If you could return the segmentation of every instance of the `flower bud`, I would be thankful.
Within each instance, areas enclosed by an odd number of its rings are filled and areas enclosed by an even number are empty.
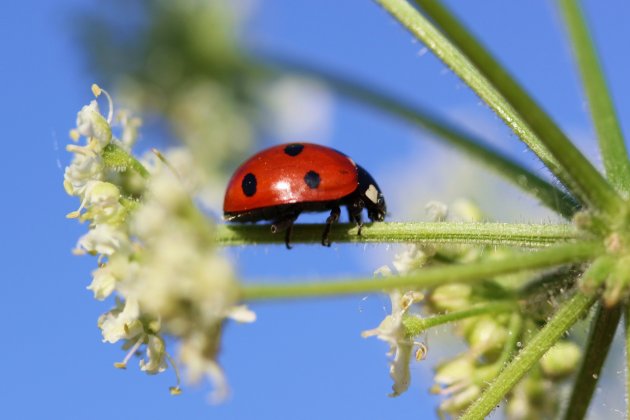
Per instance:
[[[496,321],[488,317],[480,318],[469,332],[467,339],[472,350],[482,354],[494,350],[500,349],[504,346],[508,333],[507,329],[502,325]]]
[[[448,284],[442,286],[436,287],[431,294],[430,300],[437,312],[446,311],[455,311],[467,308],[470,304],[469,300],[472,290],[469,285],[459,284]]]
[[[578,345],[569,341],[562,341],[557,343],[547,351],[540,361],[541,368],[546,375],[555,379],[559,379],[568,376],[576,369],[581,358],[581,352]]]
[[[472,377],[475,367],[473,360],[467,355],[461,355],[440,365],[436,369],[436,373],[434,377],[434,381],[445,386],[449,386],[456,383],[464,380],[468,380]]]

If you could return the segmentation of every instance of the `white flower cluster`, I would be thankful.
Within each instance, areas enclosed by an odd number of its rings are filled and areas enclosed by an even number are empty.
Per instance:
[[[93,281],[88,287],[99,301],[116,294],[116,306],[101,316],[98,323],[106,343],[122,342],[128,356],[114,366],[124,369],[131,358],[141,350],[144,354],[139,363],[140,369],[150,374],[162,373],[169,364],[174,368],[178,384],[170,390],[175,394],[180,392],[177,364],[182,363],[192,383],[206,376],[214,383],[213,401],[220,401],[227,396],[226,380],[216,360],[223,322],[228,318],[250,323],[256,316],[244,307],[238,305],[239,287],[228,261],[218,253],[214,241],[214,226],[195,206],[192,198],[199,185],[190,153],[182,149],[173,150],[164,156],[155,151],[140,163],[130,153],[138,134],[139,120],[125,113],[117,113],[115,120],[122,128],[120,140],[112,136],[113,111],[111,97],[96,86],[92,86],[95,96],[105,93],[110,109],[108,117],[103,117],[95,99],[81,110],[77,118],[77,128],[71,131],[71,138],[76,142],[66,148],[75,155],[65,172],[64,185],[67,193],[80,198],[80,208],[67,216],[89,223],[89,231],[79,239],[75,253],[98,255],[98,268],[92,273]],[[174,336],[180,343],[178,355],[173,359],[166,350],[164,336]],[[86,140],[84,145],[76,144],[82,137]]]

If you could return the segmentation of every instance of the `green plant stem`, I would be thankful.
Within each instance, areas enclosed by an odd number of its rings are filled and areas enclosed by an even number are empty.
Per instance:
[[[512,357],[517,347],[521,337],[523,326],[523,319],[520,313],[513,313],[510,319],[510,322],[508,328],[509,333],[503,350],[500,357],[495,363],[503,369]]]
[[[523,319],[519,313],[514,312],[511,316],[508,328],[509,333],[506,342],[499,358],[490,365],[482,366],[476,369],[475,373],[473,375],[473,382],[480,387],[485,388],[489,382],[493,380],[505,367],[517,348],[517,344],[521,336],[523,325]]]
[[[408,336],[414,337],[420,334],[426,330],[437,326],[464,319],[481,315],[504,313],[513,311],[518,308],[518,304],[514,301],[500,301],[490,303],[478,304],[470,308],[464,310],[431,316],[425,318],[413,315],[410,315],[404,318],[403,322]]]
[[[494,276],[528,270],[544,268],[593,259],[603,252],[603,246],[597,242],[577,242],[558,245],[534,252],[525,252],[498,260],[489,260],[462,265],[455,265],[423,269],[411,274],[378,279],[372,278],[308,283],[286,284],[270,284],[242,285],[241,298],[245,300],[286,299],[372,293],[401,288],[414,289],[421,289],[449,283],[472,283],[484,280]]]
[[[445,8],[436,1],[430,0],[422,0],[416,1],[446,34],[450,40],[405,0],[376,0],[412,33],[429,48],[484,100],[543,161],[546,165],[574,195],[591,208],[600,210],[603,214],[612,217],[616,216],[622,208],[622,200],[612,187],[568,139],[549,117],[508,73]]]
[[[528,169],[513,159],[492,147],[486,142],[454,124],[439,117],[426,110],[389,95],[355,79],[345,78],[321,69],[284,59],[273,59],[274,66],[260,62],[255,66],[266,75],[274,75],[288,72],[311,78],[322,82],[336,91],[363,104],[369,105],[420,127],[433,134],[456,149],[475,159],[484,166],[501,176],[519,188],[537,198],[545,205],[568,219],[579,209],[579,204],[574,198]]]
[[[611,308],[607,308],[599,304],[594,318],[592,322],[588,341],[582,363],[574,384],[571,397],[566,408],[564,416],[564,420],[578,420],[584,418],[588,409],[596,386],[600,377],[602,368],[608,353],[621,317],[622,310],[621,305],[617,305]]]
[[[581,75],[598,139],[604,166],[609,180],[619,189],[625,192],[630,191],[630,161],[613,103],[593,41],[591,37],[584,17],[577,0],[558,0],[558,4],[561,11],[571,39],[576,59]]]
[[[461,420],[475,420],[484,418],[498,405],[517,382],[531,369],[553,344],[566,333],[577,320],[585,314],[595,301],[595,297],[583,295],[578,293],[570,299],[555,313],[553,317],[529,342],[512,360],[488,387],[477,401],[471,405],[461,418]]]
[[[570,225],[515,224],[501,223],[471,223],[428,222],[424,223],[373,223],[363,227],[361,236],[357,235],[357,227],[353,224],[336,224],[331,228],[330,237],[332,242],[375,243],[403,243],[428,242],[438,244],[466,244],[529,247],[545,247],[560,241],[574,240],[580,237],[580,232]],[[219,245],[230,246],[269,243],[284,244],[284,234],[272,234],[268,225],[218,225],[216,233],[216,239]],[[320,224],[296,224],[292,233],[292,243],[320,243],[324,226]]]

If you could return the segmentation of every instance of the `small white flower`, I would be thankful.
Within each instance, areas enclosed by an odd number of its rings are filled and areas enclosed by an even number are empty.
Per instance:
[[[99,300],[103,300],[110,296],[116,288],[118,282],[125,278],[133,278],[134,270],[138,263],[130,263],[128,255],[122,254],[113,254],[108,261],[92,273],[93,277],[93,281],[86,289],[93,291],[95,299]]]
[[[115,343],[122,339],[131,340],[144,333],[141,321],[139,319],[140,315],[140,311],[138,303],[135,299],[129,298],[124,303],[124,308],[121,309],[121,303],[119,302],[116,308],[102,316],[99,320],[99,327],[101,328],[104,342]]]
[[[84,252],[109,256],[118,251],[125,253],[129,251],[130,245],[127,233],[122,230],[107,224],[98,224],[86,234],[81,237],[77,243],[76,252],[80,254]]]
[[[108,182],[96,181],[91,184],[86,192],[86,199],[89,206],[110,207],[118,203],[120,196],[120,191],[117,186]]]
[[[121,194],[119,188],[112,183],[99,181],[93,181],[86,187],[83,205],[89,209],[83,217],[90,219],[96,224],[110,224],[113,226],[120,224],[125,219],[126,211],[119,201]]]
[[[88,290],[92,290],[94,294],[94,298],[98,300],[103,300],[107,298],[114,291],[116,284],[116,277],[112,274],[110,269],[106,266],[98,268],[92,272],[93,278],[91,284],[87,288]]]
[[[85,153],[85,148],[73,145],[70,149],[76,153],[70,165],[66,167],[64,174],[64,188],[69,195],[78,196],[83,196],[89,183],[103,178],[104,167],[100,156],[92,153]]]
[[[167,355],[165,345],[163,339],[157,335],[150,334],[148,337],[148,341],[146,351],[146,359],[140,359],[140,369],[150,374],[155,374],[163,372],[167,368],[166,355]]]
[[[390,347],[388,354],[393,357],[390,367],[390,375],[395,382],[392,387],[393,391],[389,396],[394,397],[400,395],[408,389],[410,382],[410,375],[409,366],[411,361],[413,348],[415,343],[412,339],[406,336],[406,332],[403,323],[403,317],[412,304],[424,298],[420,293],[411,291],[403,294],[396,290],[390,293],[392,309],[391,315],[386,316],[379,326],[375,329],[364,331],[362,334],[363,337],[375,336],[380,339],[389,343]]]
[[[111,128],[108,122],[101,114],[96,100],[92,100],[90,104],[83,107],[77,116],[77,130],[79,134],[88,138],[89,145],[94,151],[99,152],[110,143],[112,136]]]

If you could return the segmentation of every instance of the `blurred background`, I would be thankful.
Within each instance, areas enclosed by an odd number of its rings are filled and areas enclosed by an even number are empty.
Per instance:
[[[0,417],[32,419],[183,418],[249,419],[390,418],[401,414],[433,419],[439,398],[429,394],[431,366],[459,348],[443,329],[424,338],[430,350],[426,360],[412,365],[413,383],[406,395],[388,399],[391,385],[384,342],[362,339],[359,332],[376,326],[390,309],[387,295],[253,305],[259,319],[252,325],[230,325],[224,337],[221,358],[234,394],[227,403],[213,407],[206,402],[208,386],[186,387],[182,395],[171,398],[167,388],[175,382],[171,372],[151,378],[133,367],[123,372],[112,367],[125,354],[115,345],[102,344],[96,320],[113,302],[96,302],[85,288],[97,261],[70,255],[85,227],[64,218],[78,204],[62,190],[63,169],[70,159],[64,148],[79,109],[91,100],[90,84],[95,83],[112,92],[116,106],[135,110],[144,120],[138,151],[186,143],[208,174],[204,197],[209,217],[219,218],[225,183],[238,164],[249,155],[273,144],[300,140],[325,144],[343,151],[370,171],[385,192],[391,221],[426,220],[425,205],[433,199],[449,204],[464,197],[478,204],[488,220],[527,222],[557,222],[558,218],[525,195],[422,130],[340,95],[320,80],[292,71],[286,64],[322,69],[361,83],[427,109],[477,135],[537,171],[543,166],[462,83],[372,1],[208,0],[156,1],[28,0],[0,5],[0,73],[2,80],[0,115],[4,134],[2,176],[7,194],[1,207],[3,226],[2,276],[4,303],[0,305],[1,359],[5,362],[0,383]],[[482,2],[447,2],[531,92],[586,154],[599,165],[593,132],[558,14],[550,1],[509,2],[489,0]],[[333,244],[331,248],[297,244],[293,250],[268,245],[226,250],[244,282],[277,281],[369,276],[404,248],[398,246]],[[627,41],[630,37],[630,4],[621,0],[602,2],[584,1],[626,134],[630,116]],[[622,419],[623,398],[613,392],[601,391],[593,415]],[[622,348],[617,346],[606,370],[604,386],[624,383],[619,360]],[[322,214],[303,217],[300,221],[324,221]]]

